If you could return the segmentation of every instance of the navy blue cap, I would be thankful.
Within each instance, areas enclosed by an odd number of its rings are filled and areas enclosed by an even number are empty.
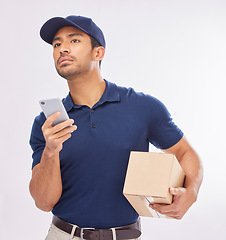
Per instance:
[[[72,26],[77,28],[81,30],[91,36],[99,42],[101,46],[105,47],[105,40],[104,35],[101,29],[93,22],[91,18],[80,16],[70,15],[72,16],[67,16],[66,18],[60,17],[55,17],[48,20],[42,27],[40,31],[40,35],[43,40],[48,43],[51,44],[55,35],[60,28],[67,26]]]

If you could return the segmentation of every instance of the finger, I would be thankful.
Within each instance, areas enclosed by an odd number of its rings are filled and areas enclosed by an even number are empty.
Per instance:
[[[158,211],[158,212],[163,214],[168,213],[170,213],[174,211],[174,206],[171,206],[174,204],[169,205],[159,204],[151,204],[150,207],[154,210]]]
[[[169,205],[157,204],[150,204],[150,207],[154,210],[160,213],[161,214],[177,219],[181,219],[183,215],[180,208],[178,208],[178,205],[174,203],[173,203]]]
[[[51,149],[62,149],[62,144],[71,137],[71,133],[68,133],[66,134],[60,138],[56,138],[52,139],[50,144],[48,144],[48,147]]]
[[[57,133],[54,134],[54,137],[57,138],[55,139],[60,138],[66,135],[66,134],[74,132],[77,128],[77,127],[78,126],[74,125],[63,129],[62,130],[57,132]]]
[[[53,129],[53,133],[56,133],[70,126],[74,123],[74,120],[72,119],[68,119],[70,120],[67,120],[54,126]]]
[[[52,127],[52,123],[62,114],[59,112],[57,112],[53,114],[48,117],[43,125],[43,127]]]
[[[68,133],[62,134],[62,136],[60,136],[56,137],[55,134],[52,140],[55,144],[62,144],[62,143],[70,138],[72,134],[70,132],[66,132]]]
[[[171,187],[170,189],[170,193],[175,196],[179,196],[183,194],[185,191],[185,189],[181,187],[175,188]]]
[[[67,133],[67,134],[61,137],[60,139],[61,143],[65,142],[67,140],[71,137],[71,133]]]
[[[179,219],[180,219],[180,217],[177,210],[171,207],[171,205],[163,205],[159,204],[157,205],[156,203],[155,208],[152,204],[151,208],[159,213],[167,216],[172,218]]]

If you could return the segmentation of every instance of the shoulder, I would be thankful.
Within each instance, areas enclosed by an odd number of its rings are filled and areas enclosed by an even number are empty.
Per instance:
[[[139,92],[135,91],[132,87],[127,87],[117,86],[117,88],[121,97],[124,98],[129,98],[140,99],[144,98],[145,94],[143,92]]]
[[[130,109],[137,114],[139,114],[139,116],[143,116],[148,121],[148,125],[153,126],[157,123],[170,121],[171,117],[171,116],[168,110],[163,102],[157,98],[149,94],[142,92],[138,92],[132,88],[122,87],[117,86],[120,95],[121,101],[121,102],[126,104],[124,105],[129,109]]]
[[[36,133],[40,132],[41,128],[44,123],[46,119],[46,118],[43,112],[42,112],[37,116],[36,116],[33,123],[32,130],[31,134],[38,134]]]
[[[132,101],[136,103],[142,104],[149,108],[154,110],[161,109],[165,110],[166,107],[165,106],[160,100],[153,96],[149,94],[143,92],[139,92],[134,89],[135,88],[129,87],[125,87],[117,86],[118,91],[122,100]]]
[[[45,123],[46,118],[43,112],[39,112],[41,113],[35,117],[34,122],[35,123],[39,125],[43,125],[44,121]]]

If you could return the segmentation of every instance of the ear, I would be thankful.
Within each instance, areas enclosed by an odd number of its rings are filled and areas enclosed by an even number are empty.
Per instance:
[[[105,54],[105,48],[101,46],[97,47],[96,46],[93,50],[93,55],[94,61],[98,61],[102,60]]]

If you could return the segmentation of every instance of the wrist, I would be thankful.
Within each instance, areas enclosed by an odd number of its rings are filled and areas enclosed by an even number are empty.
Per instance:
[[[45,158],[48,158],[46,159],[51,158],[58,157],[59,156],[59,152],[58,151],[54,151],[47,147],[46,146],[43,152],[43,156],[44,154]]]

